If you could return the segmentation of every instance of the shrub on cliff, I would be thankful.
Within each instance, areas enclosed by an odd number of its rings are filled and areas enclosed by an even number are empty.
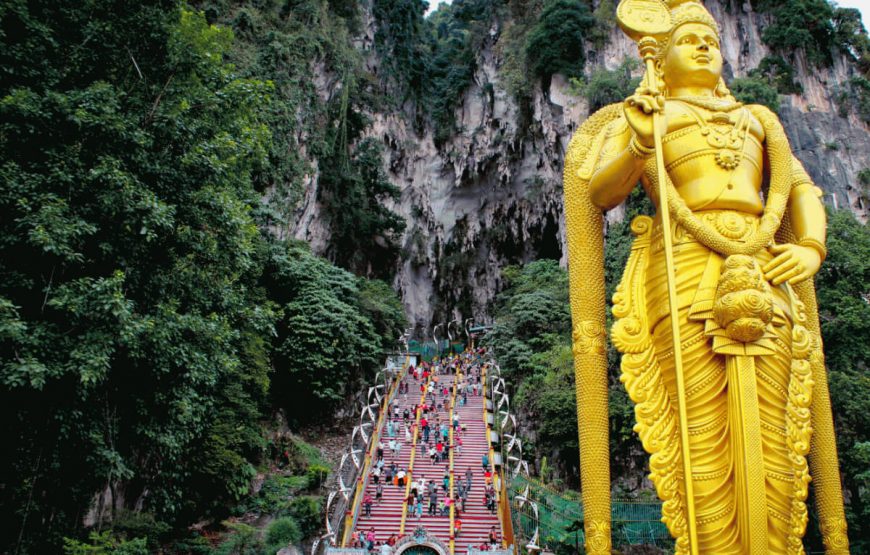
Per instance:
[[[582,74],[585,61],[585,39],[597,22],[586,3],[579,0],[550,0],[543,8],[538,23],[531,29],[526,39],[526,50],[530,68],[534,74],[547,80],[556,72],[568,76],[578,76]]]

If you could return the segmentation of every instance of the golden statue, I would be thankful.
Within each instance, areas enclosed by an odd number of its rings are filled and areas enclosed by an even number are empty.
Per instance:
[[[602,231],[602,212],[624,201],[639,179],[659,209],[655,218],[640,215],[630,224],[635,238],[623,276],[614,296],[612,342],[622,354],[622,381],[635,405],[636,429],[649,456],[650,477],[663,503],[662,518],[675,540],[677,554],[800,554],[807,521],[806,499],[811,474],[826,553],[849,553],[831,410],[812,278],[825,256],[825,213],[820,192],[794,156],[778,118],[766,107],[737,103],[723,82],[718,25],[698,1],[622,0],[617,13],[622,28],[637,42],[648,69],[641,87],[623,103],[610,105],[592,115],[572,138],[566,157],[564,180],[586,544],[588,553],[610,553],[610,493]]]

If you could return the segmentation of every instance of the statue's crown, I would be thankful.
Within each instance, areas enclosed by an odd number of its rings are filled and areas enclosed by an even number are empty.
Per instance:
[[[710,27],[716,35],[717,39],[721,39],[719,28],[717,22],[701,2],[694,0],[672,0],[667,4],[670,13],[671,25],[670,29],[659,41],[656,55],[656,59],[660,61],[665,55],[674,32],[682,25],[692,23],[699,23]]]
[[[718,24],[702,3],[694,0],[685,1],[675,0],[671,0],[669,3],[672,21],[672,26],[669,35],[672,35],[675,30],[682,25],[689,23],[698,23],[706,25],[712,28],[718,37],[720,36]]]

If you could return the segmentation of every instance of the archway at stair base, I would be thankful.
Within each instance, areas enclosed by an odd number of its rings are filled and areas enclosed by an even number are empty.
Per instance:
[[[442,555],[434,547],[426,545],[410,545],[401,552],[401,555]]]
[[[395,555],[448,555],[449,550],[445,544],[439,539],[433,535],[430,535],[426,529],[421,526],[417,528],[414,532],[399,539],[395,546]]]

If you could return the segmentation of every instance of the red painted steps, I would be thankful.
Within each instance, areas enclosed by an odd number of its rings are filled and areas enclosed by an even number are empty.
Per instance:
[[[455,554],[466,554],[469,546],[485,543],[492,525],[500,532],[499,517],[487,511],[484,505],[484,483],[481,457],[489,451],[483,409],[483,396],[468,395],[468,403],[461,407],[457,403],[454,409],[459,415],[460,421],[466,425],[466,431],[461,436],[463,441],[462,454],[454,452],[455,484],[460,479],[465,480],[465,470],[470,467],[473,472],[472,488],[466,504],[466,511],[456,513],[462,522],[462,532],[455,540]],[[405,492],[405,488],[391,485],[385,485],[382,500],[372,506],[371,515],[367,517],[361,510],[355,530],[366,531],[374,527],[377,542],[383,542],[391,536],[399,534]],[[422,475],[439,485],[439,501],[445,497],[441,484],[445,468],[450,461],[431,463],[427,448],[422,443],[422,432],[418,439],[412,479],[416,483]],[[404,533],[408,534],[421,525],[429,532],[448,545],[450,537],[450,516],[427,516],[428,498],[425,499],[422,518],[411,515],[407,518]],[[408,396],[399,395],[396,400],[403,411],[406,406],[411,407],[420,401],[419,384],[410,376],[405,378],[410,385]],[[404,441],[404,430],[400,427],[396,439],[403,443],[399,458],[395,459],[398,465],[407,470],[412,447]],[[454,375],[440,375],[439,385],[446,384],[451,388],[455,379]],[[374,499],[376,487],[370,478],[365,491]],[[443,410],[438,411],[442,421],[449,423],[449,413]],[[394,459],[385,448],[385,459],[387,466]],[[385,446],[388,441],[385,424],[382,430]],[[439,393],[435,399],[442,400],[443,396]],[[462,395],[458,391],[457,400]]]

